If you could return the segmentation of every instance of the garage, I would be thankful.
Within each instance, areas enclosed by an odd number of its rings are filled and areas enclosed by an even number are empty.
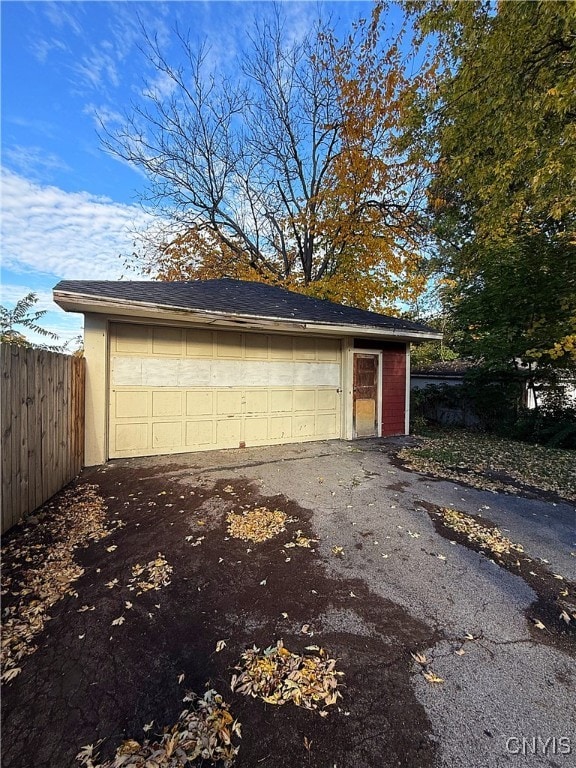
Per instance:
[[[54,299],[64,310],[84,313],[84,352],[86,360],[86,465],[96,465],[109,459],[321,440],[373,437],[408,433],[410,343],[441,338],[438,332],[418,323],[305,296],[263,283],[220,279],[182,282],[132,281],[61,281],[54,289]]]

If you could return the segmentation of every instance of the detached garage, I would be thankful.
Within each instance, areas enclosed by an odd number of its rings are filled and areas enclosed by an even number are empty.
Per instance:
[[[422,325],[303,296],[266,284],[223,279],[187,282],[62,281],[54,289],[54,300],[65,310],[85,314],[86,398],[86,465],[100,464],[109,459],[327,439],[365,437],[408,433],[410,342],[440,338],[440,334]]]

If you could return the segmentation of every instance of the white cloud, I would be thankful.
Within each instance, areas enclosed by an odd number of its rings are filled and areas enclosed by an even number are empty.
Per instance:
[[[87,55],[83,56],[82,58],[73,68],[76,73],[82,82],[96,90],[101,90],[110,84],[114,87],[118,87],[120,80],[117,67],[117,60],[114,52],[110,50],[110,46],[103,44],[100,48],[92,47]]]
[[[56,155],[45,150],[37,146],[30,146],[14,145],[5,149],[3,153],[3,161],[27,178],[36,181],[40,181],[45,175],[56,171],[69,170],[69,166]]]
[[[30,285],[23,282],[19,283],[3,284],[0,288],[0,293],[1,303],[5,306],[14,307],[16,303],[30,293],[35,293],[38,301],[34,305],[34,311],[54,311],[54,304],[52,300],[52,292],[48,290],[36,290],[30,287]]]
[[[49,55],[56,51],[63,52],[69,52],[67,45],[61,40],[55,37],[51,37],[49,38],[35,38],[30,41],[30,48],[34,56],[41,64],[45,64],[47,62]]]
[[[31,182],[12,172],[4,170],[1,177],[3,210],[2,227],[3,268],[19,273],[35,272],[51,275],[57,279],[117,279],[124,273],[122,256],[133,250],[134,232],[148,227],[154,219],[139,207],[115,203],[107,198],[95,196],[85,192],[69,193],[52,186],[44,186]]]

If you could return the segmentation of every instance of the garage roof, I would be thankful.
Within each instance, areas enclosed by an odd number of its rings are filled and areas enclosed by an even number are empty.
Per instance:
[[[218,314],[254,319],[275,320],[326,326],[347,326],[387,330],[393,335],[406,335],[440,339],[441,334],[423,324],[322,300],[296,293],[269,284],[224,278],[210,280],[162,282],[158,281],[61,281],[54,288],[54,299],[64,310],[72,311],[111,312],[115,304],[129,305],[135,309],[155,307],[194,313]]]

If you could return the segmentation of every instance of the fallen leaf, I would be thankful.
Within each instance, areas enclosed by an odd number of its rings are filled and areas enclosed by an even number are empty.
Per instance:
[[[216,652],[219,652],[223,650],[226,646],[226,641],[222,640],[219,640],[216,645]]]
[[[125,622],[125,617],[123,616],[121,616],[112,621],[112,626],[116,626],[121,625]]]
[[[431,671],[422,672],[424,677],[429,683],[434,684],[440,684],[444,682],[444,680],[433,672]]]
[[[424,666],[428,664],[428,662],[427,658],[424,654],[418,653],[410,653],[411,657],[419,664]]]
[[[183,673],[179,675],[178,679],[178,683],[181,684],[183,681],[185,677],[185,674]]]
[[[1,674],[1,678],[4,682],[8,682],[15,678],[22,671],[20,667],[11,667]]]

